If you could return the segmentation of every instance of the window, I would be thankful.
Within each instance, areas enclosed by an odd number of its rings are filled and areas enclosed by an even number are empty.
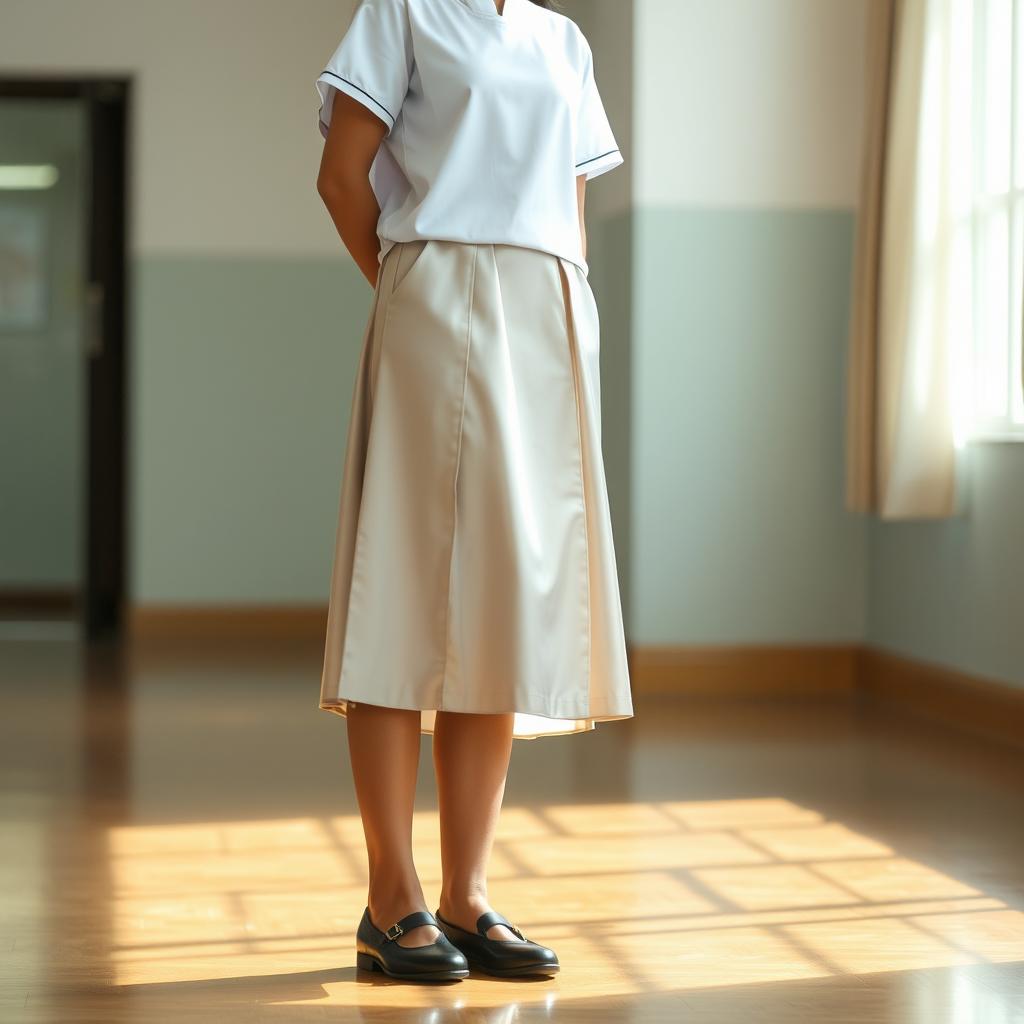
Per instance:
[[[1024,387],[1022,301],[1024,294],[1024,0],[976,0],[974,7],[974,187],[973,220],[974,267],[973,288],[974,324],[973,437],[1024,440]]]

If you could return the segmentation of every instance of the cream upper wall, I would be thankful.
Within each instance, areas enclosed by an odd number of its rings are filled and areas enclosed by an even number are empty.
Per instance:
[[[132,247],[135,254],[187,252],[282,256],[338,253],[341,244],[314,187],[323,141],[316,127],[317,99],[313,84],[348,24],[356,0],[303,0],[302,4],[265,0],[0,0],[0,65],[5,73],[53,76],[110,72],[135,78],[132,136]]]
[[[863,40],[866,0],[635,0],[634,197],[636,204],[747,207],[851,207],[856,206],[863,84]]]

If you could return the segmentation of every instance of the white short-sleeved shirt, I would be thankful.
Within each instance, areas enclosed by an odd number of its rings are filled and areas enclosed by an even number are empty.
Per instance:
[[[394,242],[425,238],[516,244],[548,251],[588,269],[582,253],[575,177],[594,177],[623,163],[595,82],[592,50],[573,20],[526,0],[506,0],[500,15],[493,0],[361,0],[341,41],[315,84],[320,98],[319,129],[326,139],[336,89],[356,98],[382,120],[388,129],[370,170],[370,180],[381,210],[377,228],[381,260]]]

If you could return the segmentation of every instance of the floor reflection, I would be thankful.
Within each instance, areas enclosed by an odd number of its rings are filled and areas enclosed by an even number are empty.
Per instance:
[[[557,948],[564,968],[555,978],[498,980],[474,973],[464,982],[416,986],[354,970],[353,932],[365,902],[365,852],[339,720],[314,709],[319,651],[296,646],[87,653],[51,639],[0,643],[1,757],[0,943],[0,1020],[234,1020],[475,1021],[815,1021],[1010,1024],[1024,1020],[1024,814],[1024,756],[845,701],[678,701],[638,697],[636,718],[577,737],[552,737],[516,747],[490,871],[491,902],[534,937]],[[429,740],[424,741],[413,831],[416,859],[428,901],[436,898],[440,874]]]

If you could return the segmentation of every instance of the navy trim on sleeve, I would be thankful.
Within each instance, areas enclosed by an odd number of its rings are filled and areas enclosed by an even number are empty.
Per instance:
[[[321,73],[329,75],[351,86],[368,97],[372,102],[386,113],[393,125],[396,119],[395,115],[378,100],[364,89],[355,83],[327,69]]]
[[[618,147],[594,157],[575,164],[575,167],[581,167],[585,165],[617,152],[619,152]]]

